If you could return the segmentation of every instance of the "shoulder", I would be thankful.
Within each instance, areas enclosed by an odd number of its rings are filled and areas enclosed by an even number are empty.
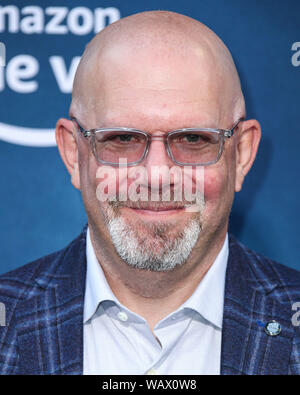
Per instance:
[[[48,255],[40,258],[32,262],[26,264],[16,269],[0,275],[0,294],[1,298],[5,297],[9,298],[24,297],[29,293],[34,286],[34,281],[38,276],[41,271],[49,271],[55,261],[63,254],[67,247],[66,248]]]
[[[268,258],[247,247],[236,239],[233,235],[229,235],[229,249],[230,259],[236,263],[239,267],[244,269],[247,274],[248,279],[253,283],[255,283],[257,288],[264,288],[267,292],[276,289],[276,296],[283,302],[289,302],[297,297],[300,301],[300,272]]]
[[[76,239],[75,239],[68,245],[64,248],[26,264],[16,269],[0,275],[0,301],[6,300],[8,303],[15,299],[23,299],[32,294],[37,285],[37,281],[40,283],[44,281],[49,281],[56,273],[61,271],[63,262],[70,259],[78,250],[85,240],[86,226]]]

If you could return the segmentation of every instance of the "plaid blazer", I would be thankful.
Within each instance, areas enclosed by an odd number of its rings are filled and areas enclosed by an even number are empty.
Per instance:
[[[83,374],[83,308],[86,268],[86,255],[85,251],[86,226],[82,233],[64,249],[0,276],[0,300],[6,306],[6,326],[0,326],[0,374]],[[229,257],[226,277],[223,322],[221,360],[221,374],[300,374],[300,328],[292,325],[291,319],[293,314],[292,303],[300,301],[300,273],[258,255],[241,244],[231,235],[229,241]],[[264,325],[275,319],[281,326],[281,333],[276,336],[270,336],[266,333]]]

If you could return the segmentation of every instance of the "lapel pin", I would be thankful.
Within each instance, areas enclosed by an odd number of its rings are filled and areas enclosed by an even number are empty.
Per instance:
[[[270,321],[266,324],[264,329],[267,334],[267,335],[272,336],[277,336],[281,331],[281,326],[277,321],[273,320],[271,321]]]

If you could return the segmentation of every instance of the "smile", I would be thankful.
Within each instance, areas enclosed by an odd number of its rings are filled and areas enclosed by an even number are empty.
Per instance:
[[[179,207],[169,206],[146,206],[141,208],[139,207],[134,207],[124,206],[123,208],[129,209],[130,211],[134,212],[139,215],[154,216],[156,217],[165,215],[169,216],[171,215],[178,214],[185,211],[185,207],[183,206]]]

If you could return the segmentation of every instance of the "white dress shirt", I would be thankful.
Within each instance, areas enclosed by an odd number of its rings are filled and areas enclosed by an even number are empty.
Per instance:
[[[86,246],[87,268],[86,287],[84,305],[84,359],[83,374],[124,374],[128,375],[153,374],[220,374],[221,339],[224,297],[225,277],[228,255],[228,235],[215,261],[190,298],[175,311],[157,323],[154,329],[155,337],[144,318],[128,309],[118,301],[107,282],[101,266],[98,262],[93,248],[88,229]]]

